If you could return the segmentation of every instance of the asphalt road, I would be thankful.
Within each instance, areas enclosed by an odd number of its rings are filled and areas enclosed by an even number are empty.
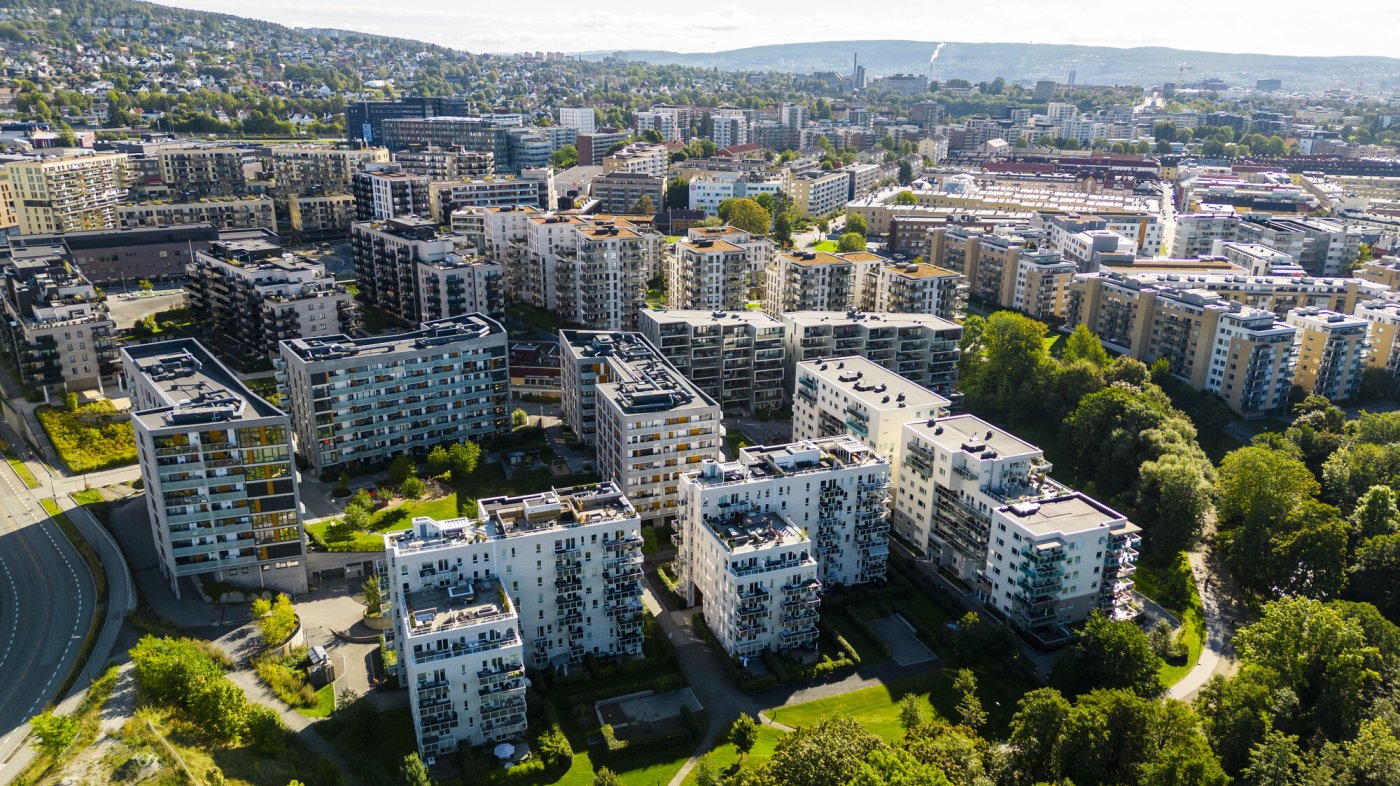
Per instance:
[[[23,739],[19,727],[53,700],[74,665],[96,604],[94,581],[84,561],[55,523],[45,514],[35,494],[24,487],[7,464],[0,461],[0,676],[0,761],[7,759]]]

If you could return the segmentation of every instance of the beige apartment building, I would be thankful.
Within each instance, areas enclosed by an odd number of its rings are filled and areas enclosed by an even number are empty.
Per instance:
[[[1400,303],[1383,300],[1375,300],[1359,303],[1353,316],[1369,322],[1369,339],[1371,343],[1371,349],[1368,361],[1368,366],[1387,369],[1393,375],[1400,376]]]
[[[823,252],[796,252],[779,253],[765,272],[764,309],[773,317],[780,318],[783,313],[791,311],[847,311],[860,303],[870,272],[886,261],[882,257],[862,252],[840,255]]]
[[[1370,324],[1367,320],[1329,310],[1313,308],[1299,308],[1289,312],[1285,320],[1299,330],[1297,368],[1294,382],[1309,393],[1323,396],[1333,401],[1344,401],[1354,398],[1358,393],[1369,350],[1368,331]]]
[[[677,242],[670,260],[667,278],[669,306],[681,309],[743,310],[759,291],[762,274],[772,256],[773,241],[728,226],[720,227],[698,227],[690,229],[686,238]]]
[[[100,154],[88,156],[41,159],[15,162],[6,166],[19,230],[23,234],[118,228],[120,224],[117,209],[126,197],[128,180],[128,157],[124,154]]]

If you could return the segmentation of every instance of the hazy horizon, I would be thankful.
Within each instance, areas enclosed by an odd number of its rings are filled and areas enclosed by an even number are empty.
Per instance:
[[[1329,16],[1311,15],[1304,24],[1273,2],[1242,0],[1227,5],[1209,0],[1181,0],[1169,9],[1122,4],[1108,0],[1014,0],[942,7],[916,0],[889,0],[878,17],[868,20],[852,15],[847,4],[823,0],[774,0],[760,9],[727,4],[692,12],[677,13],[651,9],[578,11],[561,0],[538,0],[519,12],[467,6],[445,0],[422,0],[410,7],[396,7],[386,16],[383,6],[363,0],[308,0],[292,5],[264,0],[154,0],[163,5],[249,17],[295,27],[336,28],[413,39],[474,52],[656,50],[708,52],[766,45],[848,40],[919,40],[967,43],[1032,43],[1127,47],[1156,46],[1227,53],[1310,56],[1394,56],[1382,37],[1358,38],[1356,28],[1382,30],[1400,27],[1400,8],[1362,0],[1343,0]]]

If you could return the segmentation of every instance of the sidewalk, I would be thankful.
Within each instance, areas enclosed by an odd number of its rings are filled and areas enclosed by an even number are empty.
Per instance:
[[[305,747],[308,752],[332,762],[344,777],[347,786],[356,786],[360,781],[357,774],[335,748],[313,728],[316,721],[289,708],[249,671],[240,669],[229,673],[229,678],[244,690],[249,700],[275,710],[288,728]]]
[[[1238,667],[1234,650],[1230,643],[1238,622],[1244,618],[1244,610],[1230,584],[1221,587],[1223,573],[1212,570],[1205,553],[1199,550],[1188,554],[1194,579],[1201,596],[1205,625],[1201,652],[1197,662],[1183,678],[1168,689],[1167,695],[1172,699],[1189,700],[1216,674],[1232,674]]]

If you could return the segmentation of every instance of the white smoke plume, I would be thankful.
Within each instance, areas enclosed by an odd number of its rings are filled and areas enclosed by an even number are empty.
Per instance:
[[[929,65],[932,66],[943,49],[946,43],[939,43],[936,48],[933,52],[931,56],[929,61]]]

